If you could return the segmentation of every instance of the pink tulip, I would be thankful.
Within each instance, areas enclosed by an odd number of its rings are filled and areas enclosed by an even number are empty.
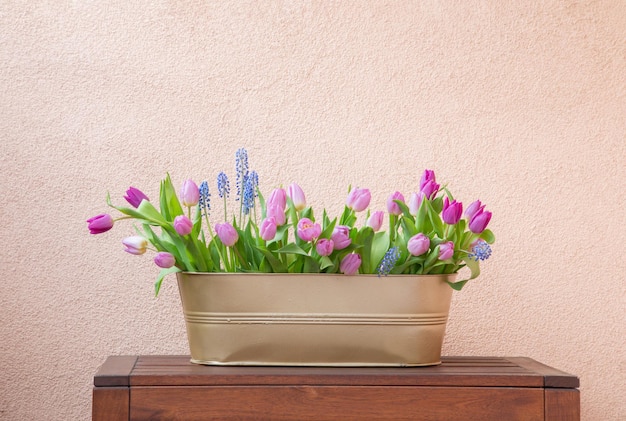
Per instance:
[[[420,193],[412,192],[409,198],[408,204],[409,210],[412,215],[417,215],[423,199],[425,196],[423,192],[418,192]]]
[[[224,245],[228,247],[232,247],[239,239],[238,234],[235,228],[229,223],[225,222],[226,223],[219,223],[215,225],[215,230],[219,238]]]
[[[337,250],[341,250],[347,247],[351,244],[350,233],[350,227],[341,225],[335,227],[331,236],[334,243],[334,248]]]
[[[286,222],[286,217],[284,207],[282,207],[278,204],[268,204],[266,212],[268,218],[273,217],[277,226],[283,226]]]
[[[410,254],[414,256],[419,256],[425,253],[429,250],[430,244],[430,238],[422,233],[420,233],[410,238],[407,244],[407,248]]]
[[[391,194],[387,200],[387,209],[390,214],[396,215],[400,215],[402,212],[399,206],[395,201],[396,200],[403,202],[404,202],[404,197],[400,192],[396,191],[392,195]]]
[[[361,255],[354,253],[352,253],[345,256],[342,260],[340,264],[340,271],[347,275],[353,275],[357,273],[361,265]]]
[[[383,223],[384,213],[383,211],[375,211],[375,212],[371,214],[366,223],[366,226],[372,227],[373,231],[377,231],[381,228]]]
[[[439,260],[447,260],[453,257],[454,251],[454,244],[451,240],[447,242],[441,243],[439,246]]]
[[[434,171],[426,169],[422,175],[420,181],[420,190],[422,190],[426,184],[430,181],[435,182],[435,175]]]
[[[365,189],[355,188],[350,191],[347,198],[346,202],[348,207],[356,212],[364,211],[369,205],[371,198],[371,194],[369,189]]]
[[[297,234],[300,239],[307,242],[311,241],[315,238],[319,237],[321,233],[321,226],[317,223],[313,223],[310,219],[306,218],[301,218],[297,225]]]
[[[482,206],[472,217],[469,223],[469,228],[471,232],[478,234],[482,233],[486,228],[491,218],[492,214],[491,212],[483,210]]]
[[[469,205],[465,212],[465,215],[469,221],[479,210],[484,209],[484,205],[481,204],[480,200],[476,200]]]
[[[439,189],[440,185],[434,182],[436,181],[433,180],[428,180],[420,190],[424,195],[427,199],[432,200],[436,195]]]
[[[280,188],[278,189],[274,189],[270,195],[270,196],[266,202],[266,207],[275,206],[279,208],[284,211],[286,204],[286,193],[284,189]]]
[[[183,205],[189,207],[194,206],[198,204],[200,195],[199,194],[199,189],[195,182],[189,179],[183,183],[181,191],[181,200]]]
[[[260,235],[263,240],[268,241],[274,239],[276,234],[277,228],[276,222],[274,217],[266,217],[262,222],[260,228]]]
[[[447,195],[444,199],[442,214],[442,218],[445,223],[451,225],[458,223],[462,215],[463,208],[462,203],[454,200],[450,203]]]
[[[132,236],[124,239],[122,242],[125,247],[124,251],[134,255],[141,255],[145,253],[148,244],[146,239],[140,236]]]
[[[331,254],[333,252],[334,248],[334,243],[332,239],[325,239],[323,238],[318,241],[316,245],[316,249],[317,253],[321,256],[327,256]]]
[[[98,234],[103,233],[109,230],[113,227],[114,222],[111,216],[107,214],[100,214],[90,218],[86,221],[88,224],[88,228],[91,234]]]
[[[287,189],[287,195],[291,200],[296,210],[299,211],[303,210],[306,206],[306,201],[304,193],[300,186],[293,182]]]
[[[169,268],[175,265],[175,258],[171,253],[165,252],[159,252],[154,256],[154,261],[156,265],[162,268]]]
[[[175,218],[173,223],[175,231],[180,235],[183,236],[187,235],[191,233],[193,228],[193,224],[187,216],[183,215],[180,215]]]
[[[131,186],[126,192],[126,194],[124,197],[130,205],[136,208],[140,205],[143,200],[149,201],[149,199],[143,192],[138,189]]]

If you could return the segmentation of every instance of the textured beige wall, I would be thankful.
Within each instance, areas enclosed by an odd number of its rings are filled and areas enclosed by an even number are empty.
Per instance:
[[[624,386],[626,211],[626,4],[622,0],[514,2],[489,1],[349,2],[40,1],[0,3],[0,158],[0,242],[0,420],[89,420],[92,376],[108,354],[187,353],[186,340],[177,291],[170,278],[157,301],[151,294],[156,270],[149,259],[123,254],[119,240],[133,229],[123,224],[99,237],[88,236],[84,219],[105,210],[104,197],[108,189],[119,204],[126,187],[134,184],[156,199],[159,180],[169,171],[178,184],[186,177],[211,180],[222,169],[232,172],[234,151],[244,145],[266,188],[299,180],[310,200],[339,211],[348,184],[372,188],[376,207],[394,190],[413,191],[423,168],[432,168],[466,204],[478,197],[495,213],[491,225],[499,239],[481,277],[455,296],[444,350],[445,354],[528,356],[580,376],[583,420],[625,420]]]

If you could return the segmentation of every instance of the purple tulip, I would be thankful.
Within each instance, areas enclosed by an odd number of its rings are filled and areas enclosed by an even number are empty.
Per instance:
[[[422,190],[426,184],[430,181],[435,182],[436,180],[435,178],[435,174],[433,170],[428,170],[426,169],[422,175],[420,181],[420,190]]]
[[[327,256],[331,254],[333,252],[334,248],[334,243],[332,239],[327,239],[323,238],[318,241],[316,245],[316,249],[317,253],[321,256]]]
[[[483,210],[482,206],[471,218],[469,224],[469,228],[471,232],[478,234],[482,233],[486,228],[491,218],[492,214],[491,212]]]
[[[299,211],[303,210],[306,206],[306,201],[304,193],[300,186],[293,182],[287,189],[287,195],[291,200],[296,210]]]
[[[430,238],[422,233],[420,233],[410,238],[407,244],[407,248],[410,254],[414,256],[419,256],[425,253],[429,250],[430,244]]]
[[[399,206],[395,201],[396,200],[403,202],[404,202],[404,196],[399,192],[397,191],[392,194],[391,194],[387,200],[387,209],[390,214],[396,215],[400,215],[402,212]]]
[[[301,218],[297,225],[297,234],[300,239],[307,242],[311,241],[315,238],[319,237],[321,233],[321,226],[317,223],[313,223],[310,219],[306,218]]]
[[[484,205],[481,204],[480,200],[476,200],[469,205],[465,212],[465,215],[469,221],[479,210],[484,209]]]
[[[219,223],[215,225],[215,230],[218,236],[221,241],[225,246],[230,247],[234,245],[239,239],[238,234],[235,228],[229,223],[225,222],[226,223]]]
[[[334,243],[334,248],[337,250],[341,250],[347,247],[351,244],[350,233],[350,227],[346,226],[339,225],[334,228],[333,233],[331,237]]]
[[[113,227],[114,222],[111,216],[107,214],[100,214],[90,218],[86,221],[88,224],[88,228],[91,234],[98,234],[103,233],[109,230]]]
[[[175,258],[171,253],[165,252],[159,252],[154,256],[154,261],[156,265],[162,268],[169,268],[175,265]]]
[[[371,198],[371,194],[369,189],[365,189],[355,188],[350,191],[347,198],[346,203],[349,208],[354,210],[355,212],[359,212],[365,210],[369,205]]]
[[[345,256],[342,260],[340,264],[340,271],[347,275],[353,275],[357,273],[361,265],[361,255],[354,253],[352,253]]]
[[[197,205],[199,201],[199,189],[195,182],[193,182],[190,178],[183,183],[181,191],[181,199],[183,205],[187,207],[191,207]]]
[[[427,199],[432,200],[436,195],[439,189],[440,185],[438,184],[433,180],[428,180],[420,190],[424,195]]]
[[[412,192],[409,198],[408,204],[409,210],[412,215],[417,215],[418,212],[422,202],[425,196],[423,192],[418,192],[420,193]]]
[[[262,222],[260,228],[260,235],[263,240],[268,241],[274,239],[276,234],[277,228],[276,222],[274,217],[266,217]]]
[[[451,225],[458,223],[462,215],[463,207],[462,203],[454,200],[450,203],[447,195],[444,199],[442,214],[442,218],[445,223]]]
[[[146,239],[140,236],[132,236],[124,239],[122,242],[125,247],[124,251],[134,255],[141,255],[145,253],[147,245],[148,244]]]
[[[143,192],[138,189],[131,186],[126,192],[126,194],[124,197],[130,205],[136,208],[141,204],[142,200],[150,201],[149,199]]]
[[[366,223],[366,226],[368,226],[372,228],[375,232],[379,230],[382,226],[383,223],[384,213],[383,211],[375,211],[375,212],[371,214]]]
[[[266,202],[266,207],[275,206],[279,208],[284,211],[286,204],[286,193],[284,189],[280,188],[278,189],[274,189],[270,195],[269,199]]]
[[[175,218],[173,223],[175,231],[180,235],[183,236],[190,234],[193,228],[193,224],[187,216],[183,215],[180,215]]]
[[[453,257],[454,251],[454,244],[451,240],[447,242],[441,243],[439,246],[439,260],[447,260]]]

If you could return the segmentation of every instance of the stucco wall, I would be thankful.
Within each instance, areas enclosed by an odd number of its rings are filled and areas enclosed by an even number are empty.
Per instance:
[[[213,180],[219,169],[232,172],[235,149],[244,145],[265,189],[298,180],[310,201],[339,211],[349,183],[373,190],[373,207],[381,207],[391,191],[412,192],[424,167],[434,169],[463,202],[481,199],[495,213],[490,226],[498,237],[492,258],[483,266],[483,275],[454,296],[444,354],[528,356],[580,376],[583,420],[626,419],[626,403],[617,396],[624,388],[626,210],[626,4],[622,0],[507,2],[495,1],[349,2],[37,1],[0,3],[0,187],[0,280],[0,420],[77,420],[90,418],[92,376],[108,354],[187,354],[184,326],[173,278],[167,281],[159,299],[153,299],[152,284],[157,271],[149,258],[124,254],[119,241],[133,230],[128,223],[98,237],[88,235],[84,220],[104,210],[107,189],[118,203],[129,184],[156,198],[159,180],[169,171],[178,186],[185,177]]]

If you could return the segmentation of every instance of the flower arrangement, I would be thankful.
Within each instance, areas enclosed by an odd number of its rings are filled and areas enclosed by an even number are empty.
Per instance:
[[[243,148],[236,151],[236,210],[229,216],[230,181],[224,171],[217,175],[217,193],[223,202],[224,221],[212,226],[209,219],[212,196],[207,182],[203,181],[199,186],[192,180],[186,180],[177,194],[169,175],[160,183],[159,210],[140,189],[130,187],[124,197],[131,207],[116,207],[107,193],[107,204],[123,215],[115,220],[110,214],[101,214],[86,220],[91,234],[99,234],[110,230],[118,220],[135,219],[137,235],[122,240],[126,253],[143,256],[151,245],[156,265],[162,268],[155,284],[155,294],[159,292],[162,280],[169,274],[182,271],[195,272],[244,272],[377,274],[381,276],[397,274],[442,274],[455,273],[465,266],[470,269],[470,278],[449,284],[457,290],[479,275],[479,261],[489,258],[495,237],[487,227],[492,215],[478,199],[470,204],[463,214],[463,204],[455,199],[446,187],[438,184],[433,170],[425,170],[419,182],[419,190],[410,194],[408,201],[397,191],[388,197],[386,204],[389,228],[383,230],[384,210],[367,211],[362,226],[357,226],[357,214],[365,211],[371,202],[371,192],[365,188],[349,188],[343,214],[332,219],[324,209],[319,217],[307,203],[303,190],[295,182],[286,188],[275,188],[266,199],[260,191],[258,173],[249,170],[247,151]]]

